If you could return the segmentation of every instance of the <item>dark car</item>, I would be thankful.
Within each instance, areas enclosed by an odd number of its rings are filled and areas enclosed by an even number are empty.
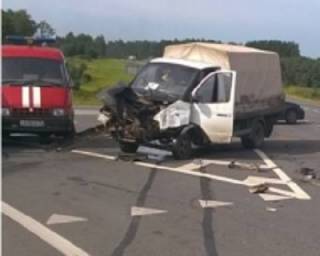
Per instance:
[[[303,120],[305,117],[305,112],[301,107],[300,105],[290,102],[286,102],[285,105],[285,107],[280,117],[279,116],[279,120],[284,120],[289,124],[296,124],[298,120]]]

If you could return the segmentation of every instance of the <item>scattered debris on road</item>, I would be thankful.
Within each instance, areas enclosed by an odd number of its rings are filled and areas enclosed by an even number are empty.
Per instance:
[[[264,193],[268,190],[269,186],[265,183],[261,183],[261,184],[254,185],[250,187],[249,188],[249,192],[253,194],[257,194]]]

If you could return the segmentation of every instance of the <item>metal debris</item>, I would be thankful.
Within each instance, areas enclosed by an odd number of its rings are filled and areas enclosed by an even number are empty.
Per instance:
[[[269,186],[265,183],[261,183],[261,184],[254,185],[250,187],[249,188],[249,192],[253,194],[257,194],[264,193],[268,190]]]
[[[317,175],[314,169],[304,167],[300,169],[300,173],[303,177],[302,178],[303,181],[307,182],[312,180],[317,179]]]

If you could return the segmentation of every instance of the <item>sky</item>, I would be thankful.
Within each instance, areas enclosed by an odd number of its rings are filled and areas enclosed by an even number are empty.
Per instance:
[[[320,34],[319,30],[320,22],[320,0],[192,0],[54,0],[47,1],[41,0],[3,0],[3,9],[10,8],[14,10],[21,9],[26,9],[36,21],[45,20],[54,27],[58,35],[62,36],[71,31],[75,33],[86,33],[95,36],[101,34],[105,36],[106,40],[114,40],[118,39],[129,40],[150,40],[196,38],[219,40],[227,42],[233,41],[242,43],[251,40],[274,40],[294,41],[299,43],[303,55],[318,58],[320,57]]]

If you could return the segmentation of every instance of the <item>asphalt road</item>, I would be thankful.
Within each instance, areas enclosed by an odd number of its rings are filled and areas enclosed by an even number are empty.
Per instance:
[[[62,147],[60,141],[44,142],[34,138],[17,137],[3,145],[3,193],[2,236],[3,256],[66,255],[139,256],[143,255],[194,256],[237,256],[241,255],[278,256],[320,256],[320,179],[309,179],[301,174],[301,170],[308,171],[320,178],[320,107],[305,105],[307,121],[293,126],[281,124],[276,127],[273,137],[268,139],[261,153],[242,149],[238,140],[230,145],[208,149],[197,153],[194,161],[172,161],[169,156],[161,163],[141,157],[139,162],[117,160],[118,149],[115,143],[105,136],[93,136],[80,138],[73,144],[66,144]],[[79,132],[95,124],[95,110],[77,110],[76,124]],[[261,196],[249,192],[248,181],[269,181],[269,190]],[[228,161],[238,161],[249,166],[231,168],[227,167]],[[262,165],[262,172],[255,169],[256,165]],[[271,199],[279,201],[266,201]]]

